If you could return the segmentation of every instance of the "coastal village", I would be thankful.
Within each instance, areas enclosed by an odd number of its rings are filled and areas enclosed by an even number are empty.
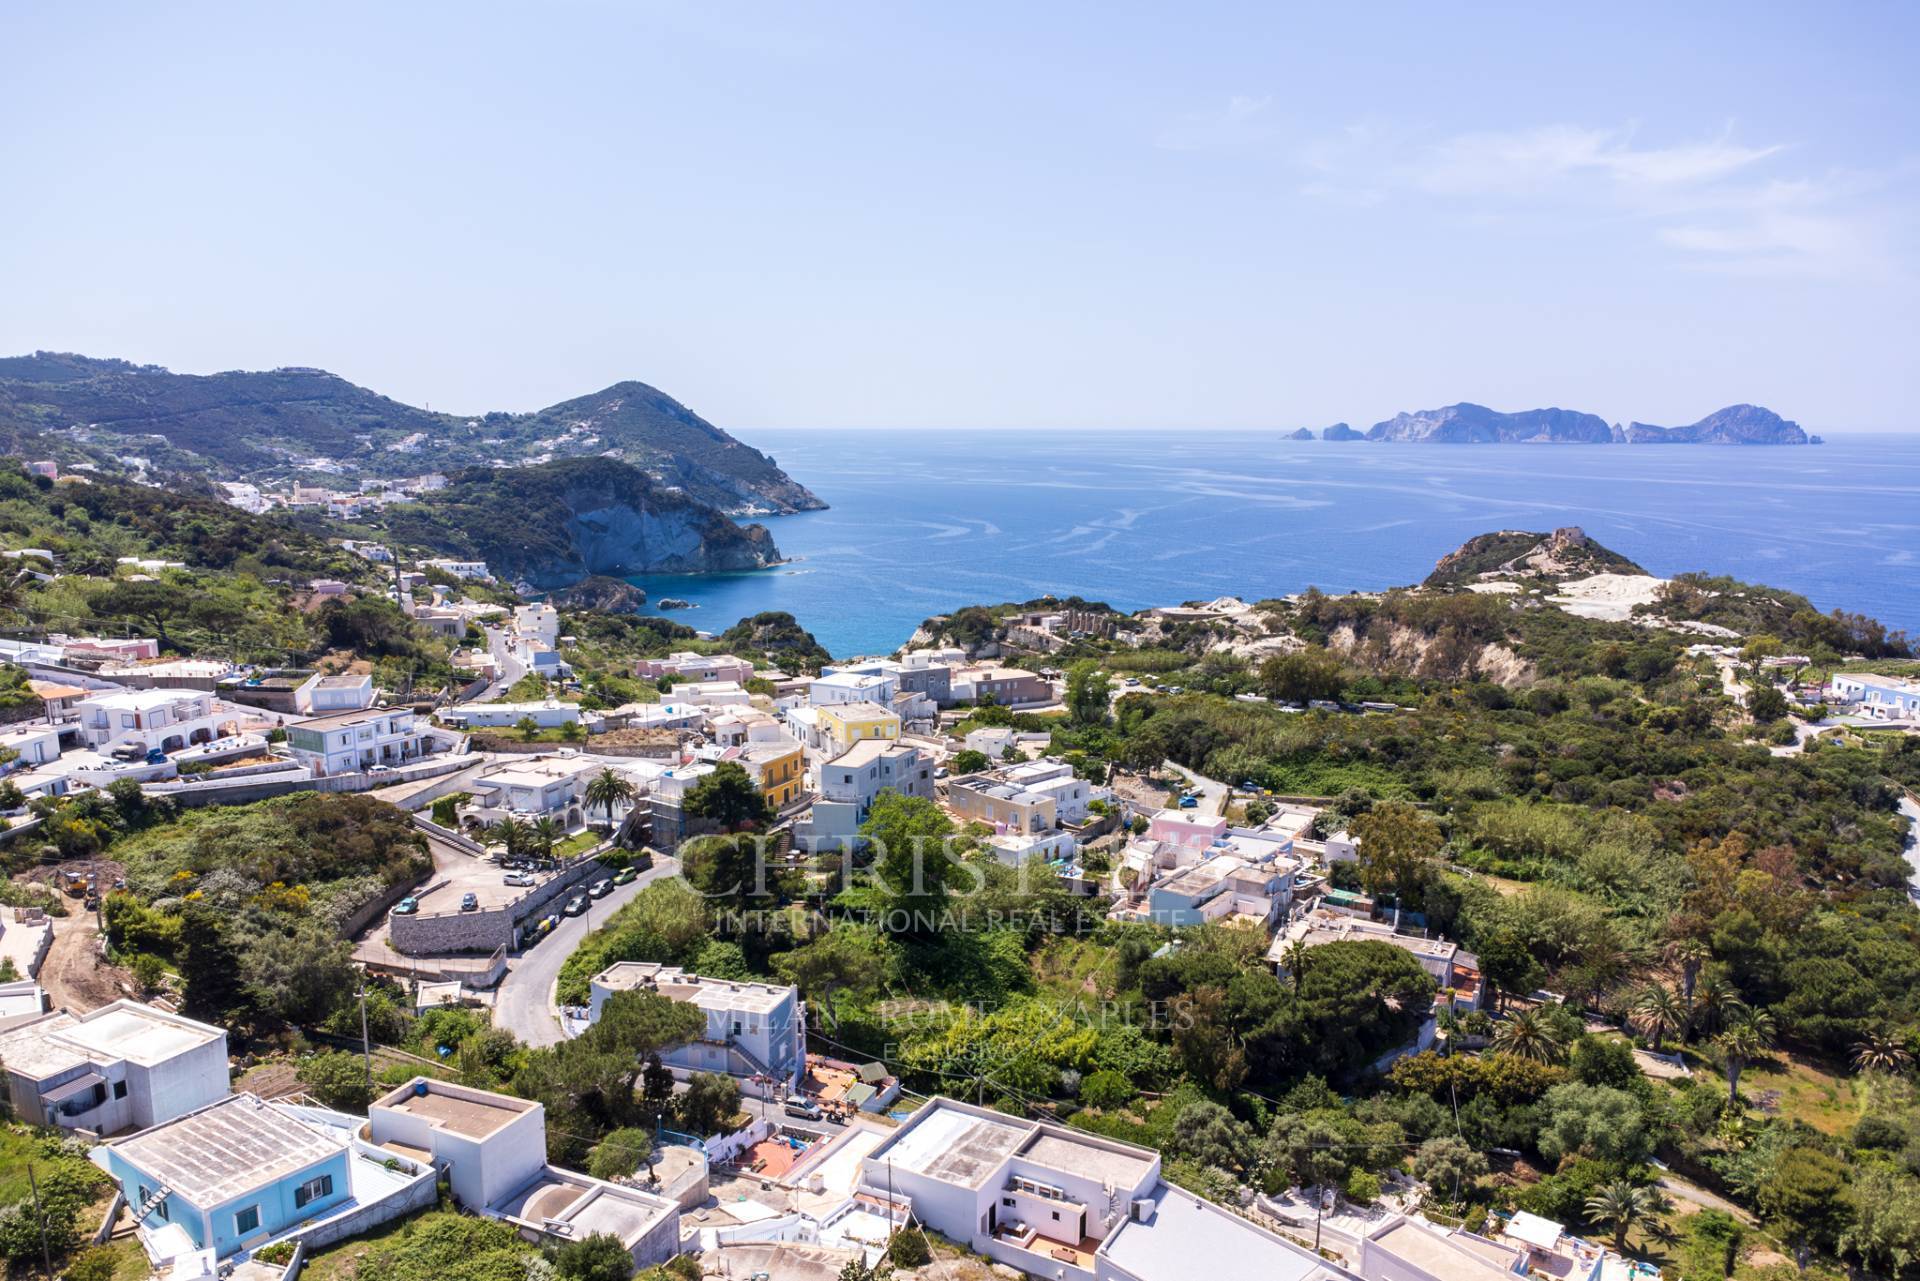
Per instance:
[[[1182,685],[1122,660],[1184,644],[1242,666],[1298,655],[1308,646],[1240,599],[1177,603],[1128,615],[1074,601],[934,621],[891,654],[779,664],[765,652],[727,652],[711,634],[605,669],[604,649],[576,631],[576,612],[498,581],[485,562],[408,555],[377,541],[341,539],[369,574],[295,584],[305,607],[370,595],[449,646],[455,679],[440,690],[391,688],[349,654],[322,667],[282,669],[171,649],[158,636],[49,633],[0,643],[24,710],[0,730],[9,849],[36,849],[41,828],[86,799],[189,813],[317,796],[363,796],[393,809],[425,855],[345,917],[360,1016],[287,1056],[243,1054],[232,1029],[186,1014],[179,974],[112,969],[131,919],[146,919],[112,846],[68,857],[57,843],[18,865],[41,893],[0,908],[0,1055],[11,1117],[103,1176],[62,1253],[114,1252],[113,1276],[284,1278],[345,1275],[329,1264],[436,1205],[503,1226],[519,1241],[561,1250],[608,1238],[632,1266],[676,1277],[1032,1276],[1079,1281],[1182,1281],[1223,1276],[1471,1281],[1527,1276],[1623,1281],[1660,1272],[1613,1241],[1528,1210],[1463,1219],[1413,1172],[1319,1187],[1276,1177],[1236,1187],[1173,1182],[1161,1149],[1069,1124],[987,1064],[929,1090],[926,1072],[848,1044],[849,1032],[814,1008],[837,978],[813,972],[792,983],[715,972],[624,954],[577,974],[566,967],[652,885],[685,874],[704,848],[747,832],[775,875],[819,883],[882,852],[870,847],[902,803],[920,807],[1010,874],[1039,876],[1092,928],[1139,929],[1163,958],[1205,929],[1245,940],[1247,964],[1296,989],[1320,950],[1372,945],[1403,955],[1415,1001],[1364,1073],[1487,1043],[1566,996],[1490,977],[1474,952],[1374,891],[1361,808],[1161,759],[1113,761],[1059,748],[1054,725],[1103,725],[1127,700],[1179,700]],[[464,1048],[386,1045],[366,1022],[369,988],[401,1001],[409,1025],[445,1018],[531,1048],[627,1036],[639,996],[692,1012],[679,1031],[646,1044],[644,1085],[655,1106],[643,1158],[580,1165],[566,1122],[536,1098],[474,1084]],[[1821,736],[1920,732],[1920,679],[1836,668],[1810,679],[1811,659],[1700,624],[1685,654],[1741,704],[1763,696],[1794,709],[1797,729],[1768,750],[1792,755]],[[1391,723],[1408,711],[1390,696],[1353,699],[1331,689],[1231,695],[1231,703],[1289,716]],[[1611,571],[1544,587],[1518,574],[1473,583],[1478,593],[1549,592],[1579,613],[1656,597]],[[343,519],[386,495],[227,488],[245,511],[314,504]],[[1692,1074],[1655,1036],[1625,1061],[1652,1079]],[[163,583],[186,565],[153,557],[120,559],[114,578]],[[304,1054],[345,1064],[348,1089],[276,1067]],[[22,547],[5,553],[57,578],[53,552]]]

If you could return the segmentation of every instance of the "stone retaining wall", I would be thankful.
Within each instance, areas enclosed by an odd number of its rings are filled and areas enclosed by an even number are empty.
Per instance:
[[[468,952],[490,952],[503,947],[511,949],[515,944],[518,927],[564,894],[606,873],[606,868],[595,859],[584,859],[503,907],[478,911],[389,916],[388,939],[394,950],[408,956]]]

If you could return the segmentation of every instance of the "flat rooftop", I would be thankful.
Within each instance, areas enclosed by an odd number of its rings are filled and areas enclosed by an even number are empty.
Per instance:
[[[1226,880],[1234,873],[1245,869],[1248,865],[1237,858],[1228,856],[1210,859],[1183,869],[1166,881],[1152,888],[1177,893],[1194,893],[1218,885]]]
[[[103,708],[141,711],[208,697],[205,692],[193,690],[163,689],[151,689],[96,694],[83,700],[89,706]]]
[[[41,1079],[87,1062],[86,1056],[55,1034],[73,1026],[78,1021],[62,1010],[0,1032],[0,1060],[10,1072],[23,1076]]]
[[[486,1138],[539,1105],[529,1101],[477,1090],[451,1091],[429,1080],[426,1094],[416,1093],[415,1082],[408,1082],[374,1105],[427,1120],[437,1128],[475,1139]]]
[[[345,1150],[344,1142],[327,1131],[306,1124],[249,1094],[236,1094],[110,1145],[142,1171],[159,1179],[197,1206],[211,1207],[278,1180]]]
[[[1502,1281],[1516,1275],[1499,1261],[1513,1262],[1518,1252],[1503,1249],[1492,1242],[1470,1237],[1464,1238],[1422,1227],[1404,1217],[1371,1236],[1371,1243],[1432,1276],[1445,1278],[1449,1281]]]
[[[649,987],[674,1000],[693,1004],[701,1008],[769,1013],[795,994],[796,988],[743,981],[708,978],[652,962],[621,962],[596,975],[592,981],[615,992]]]
[[[411,709],[402,707],[376,707],[343,711],[292,722],[291,728],[319,730],[349,726],[399,715],[413,716]]]
[[[1154,1213],[1144,1222],[1128,1218],[1105,1244],[1103,1254],[1130,1275],[1159,1281],[1217,1281],[1224,1277],[1258,1277],[1265,1281],[1306,1281],[1310,1278],[1330,1279],[1344,1275],[1304,1248],[1295,1246],[1221,1208],[1207,1204],[1190,1193],[1161,1184],[1154,1198]]]
[[[859,768],[869,765],[892,752],[909,752],[915,750],[894,740],[884,739],[862,739],[851,746],[847,751],[829,761],[828,765],[850,768]]]
[[[1044,1129],[1020,1154],[1025,1159],[1058,1171],[1098,1179],[1119,1189],[1133,1189],[1155,1168],[1151,1157],[1108,1147]]]
[[[937,1102],[926,1115],[909,1124],[884,1151],[875,1154],[876,1158],[899,1169],[963,1187],[978,1188],[1035,1132],[1033,1123],[978,1115]]]
[[[226,1038],[223,1030],[160,1012],[140,1005],[117,1003],[78,1020],[73,1027],[62,1032],[61,1038],[102,1058],[128,1061],[152,1067],[191,1050]]]
[[[150,1067],[202,1046],[225,1039],[223,1030],[175,1015],[168,1015],[134,1002],[121,1001],[78,1018],[62,1010],[0,1032],[0,1058],[13,1073],[39,1078],[85,1063],[130,1062]]]
[[[498,1212],[540,1228],[555,1220],[571,1226],[571,1239],[581,1239],[596,1232],[611,1234],[628,1246],[647,1233],[669,1213],[678,1213],[673,1203],[634,1189],[608,1184],[550,1166],[526,1186],[493,1208]]]

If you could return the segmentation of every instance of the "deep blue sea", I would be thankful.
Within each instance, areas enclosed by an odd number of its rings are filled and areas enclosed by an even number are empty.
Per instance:
[[[1822,608],[1860,611],[1920,636],[1920,436],[1843,436],[1819,447],[1431,446],[1286,441],[1251,432],[933,432],[761,430],[745,436],[831,505],[830,510],[765,521],[790,564],[752,574],[638,577],[652,599],[677,596],[700,606],[670,617],[715,632],[762,609],[790,611],[837,656],[893,650],[923,618],[961,605],[1076,593],[1126,610],[1230,594],[1252,600],[1318,586],[1324,590],[1375,589],[1419,581],[1440,556],[1485,530],[1575,525],[1659,575],[1698,569],[1795,590]]]

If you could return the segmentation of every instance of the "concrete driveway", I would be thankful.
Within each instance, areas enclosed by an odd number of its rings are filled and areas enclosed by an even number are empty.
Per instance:
[[[578,917],[561,917],[560,923],[547,938],[508,960],[508,973],[496,992],[494,1007],[494,1025],[511,1031],[522,1043],[535,1046],[551,1045],[561,1040],[562,1032],[553,1007],[552,992],[562,966],[593,928],[604,924],[618,907],[631,900],[644,886],[661,877],[677,875],[681,867],[676,859],[656,855],[653,866],[639,873],[635,881],[615,888],[604,898],[592,902],[587,913]]]

